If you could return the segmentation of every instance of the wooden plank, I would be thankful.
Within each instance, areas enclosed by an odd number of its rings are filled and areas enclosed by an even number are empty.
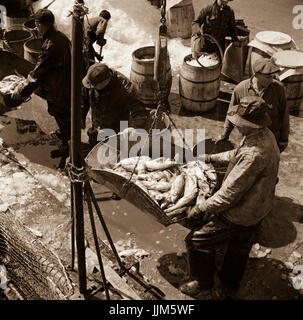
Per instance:
[[[129,286],[124,278],[119,276],[119,274],[111,268],[112,263],[101,251],[102,260],[106,278],[117,291],[124,296],[125,299],[130,300],[128,299],[135,300],[142,300],[130,286]],[[86,248],[86,256],[88,268],[88,272],[93,276],[96,281],[96,274],[95,276],[92,272],[94,266],[100,271],[97,255],[90,248]],[[100,276],[99,282],[101,279],[101,274]]]

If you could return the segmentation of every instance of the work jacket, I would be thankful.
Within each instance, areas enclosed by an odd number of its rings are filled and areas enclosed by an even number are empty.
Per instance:
[[[282,143],[288,142],[289,130],[289,110],[286,101],[286,97],[285,90],[282,84],[279,81],[275,80],[261,93],[260,97],[265,100],[269,107],[268,113],[271,119],[272,123],[268,127],[273,133],[279,146]],[[248,79],[241,82],[235,87],[230,103],[229,110],[231,106],[239,104],[241,99],[244,97],[249,96],[259,95],[253,87],[252,80],[254,78]],[[224,125],[224,129],[223,136],[228,137],[234,126],[228,119],[227,116]]]
[[[271,211],[273,207],[275,188],[278,173],[280,154],[276,141],[271,131],[267,128],[262,128],[245,137],[242,141],[239,148],[225,152],[211,155],[211,162],[215,164],[224,165],[228,166],[221,188],[211,197],[206,200],[206,212],[217,214],[221,214],[224,218],[233,223],[238,225],[247,226],[255,225]]]
[[[69,105],[70,107],[71,87],[71,45],[69,39],[61,32],[51,28],[43,35],[43,41],[42,50],[34,69],[31,73],[32,78],[36,80],[32,85],[27,86],[21,95],[29,96],[34,89],[38,88],[38,94],[42,96],[46,100],[52,103],[52,105],[57,105],[58,108]]]
[[[208,34],[214,37],[220,44],[223,50],[225,46],[224,44],[226,36],[231,36],[232,41],[237,41],[237,34],[235,26],[235,17],[233,9],[229,5],[225,5],[221,11],[215,0],[215,2],[212,5],[208,5],[201,10],[197,18],[193,21],[192,26],[192,31],[193,35],[200,32],[201,25],[203,33]]]
[[[103,129],[112,129],[118,133],[120,130],[120,121],[126,121],[133,120],[132,126],[136,128],[144,128],[147,120],[148,114],[143,104],[137,99],[136,92],[133,85],[130,80],[118,71],[113,71],[113,76],[110,82],[105,89],[101,90],[92,89],[90,95],[92,111],[92,123],[94,129],[100,128]]]

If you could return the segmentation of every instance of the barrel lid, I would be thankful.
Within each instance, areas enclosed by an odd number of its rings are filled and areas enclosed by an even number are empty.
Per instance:
[[[303,67],[303,52],[299,51],[291,50],[286,50],[277,52],[273,55],[273,59],[276,65],[280,66],[281,67],[292,68],[296,68]]]
[[[292,40],[292,38],[287,34],[281,32],[273,31],[263,31],[256,34],[256,39],[261,42],[272,45],[284,45],[290,43]]]

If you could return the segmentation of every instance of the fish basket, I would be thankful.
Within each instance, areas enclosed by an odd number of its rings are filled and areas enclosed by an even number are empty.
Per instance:
[[[132,149],[137,142],[138,141],[128,141],[127,149],[125,146],[127,145],[120,140],[122,134],[123,135],[122,140],[125,138],[125,133],[118,133],[120,134],[108,137],[105,141],[101,142],[94,147],[87,156],[85,160],[88,170],[89,177],[110,189],[110,190],[135,206],[144,213],[150,215],[163,225],[167,226],[171,224],[183,221],[186,217],[185,212],[175,215],[170,216],[165,213],[154,199],[138,185],[133,181],[119,173],[108,169],[107,164],[112,161],[120,162],[122,152],[121,148],[123,148],[124,156],[123,158],[128,158]],[[160,154],[153,156],[152,148],[144,149],[144,156],[148,156],[153,159],[158,156],[173,159],[177,157],[179,159],[185,159],[185,156],[188,150],[174,143],[171,139],[161,139],[160,150]],[[107,153],[108,157],[108,162],[103,161],[102,155]],[[217,175],[219,181],[221,176]],[[133,152],[130,156],[134,156]],[[195,148],[190,151],[195,151]]]
[[[151,215],[159,222],[165,226],[167,226],[178,221],[176,218],[172,219],[167,216],[160,207],[155,200],[150,197],[146,192],[133,181],[131,181],[121,174],[108,170],[106,164],[100,164],[101,158],[100,160],[101,154],[112,152],[118,163],[121,159],[121,148],[125,146],[120,139],[123,133],[119,133],[119,134],[112,136],[96,145],[90,152],[85,159],[86,164],[88,168],[88,174],[94,181],[103,185],[122,198],[131,203],[144,213]],[[176,154],[178,153],[184,155],[184,149],[175,145],[172,142],[171,147],[171,154]],[[129,140],[126,159],[128,156],[130,151],[135,144],[136,143]],[[160,148],[162,151],[167,148],[168,141],[164,141],[162,140]],[[143,154],[145,156],[151,153],[151,148]],[[109,161],[113,160],[109,156]],[[162,156],[163,152],[159,154]]]

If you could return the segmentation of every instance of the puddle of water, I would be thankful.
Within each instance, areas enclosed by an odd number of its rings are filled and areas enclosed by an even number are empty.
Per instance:
[[[59,159],[51,159],[50,154],[52,150],[56,149],[56,145],[52,145],[52,143],[49,136],[45,135],[40,129],[34,121],[30,120],[24,120],[12,118],[10,117],[0,116],[0,122],[1,126],[0,131],[0,138],[2,138],[6,145],[11,147],[18,152],[21,153],[31,161],[31,162],[43,165],[48,167],[53,168],[59,164]]]

